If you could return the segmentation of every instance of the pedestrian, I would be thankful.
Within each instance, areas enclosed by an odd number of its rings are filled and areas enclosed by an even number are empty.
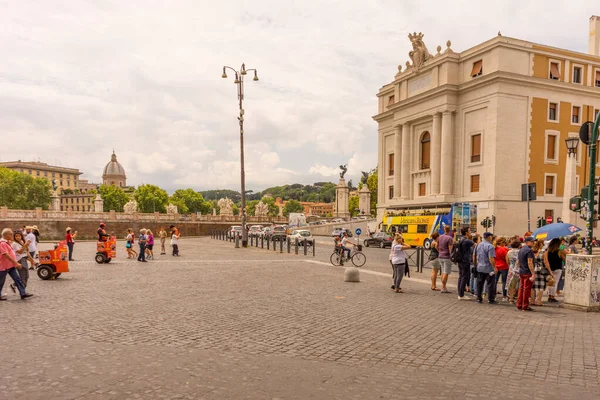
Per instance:
[[[134,247],[134,234],[133,229],[129,228],[126,231],[127,235],[126,236],[126,248],[128,256],[129,259],[138,257],[138,253],[134,251],[133,245]]]
[[[37,239],[33,231],[33,227],[27,225],[26,230],[25,241],[28,247],[28,251],[30,255],[31,265],[29,270],[33,270],[35,265],[36,269],[39,264],[36,260],[37,258],[36,254],[37,252]]]
[[[534,242],[534,238],[530,236],[524,239],[524,244],[519,251],[517,261],[519,269],[519,282],[518,297],[516,307],[518,310],[527,311],[535,311],[529,305],[531,292],[534,279],[534,270],[535,268],[534,263],[535,255],[532,249]]]
[[[101,222],[97,231],[98,239],[99,242],[104,242],[108,241],[109,236],[106,231],[105,228],[106,227],[105,223]]]
[[[474,243],[470,238],[472,237],[469,227],[462,227],[461,232],[462,238],[457,245],[460,246],[460,250],[462,255],[462,259],[458,264],[459,269],[458,288],[458,300],[470,300],[470,298],[465,296],[465,291],[470,279],[470,272]]]
[[[166,249],[165,244],[167,236],[168,236],[167,233],[163,227],[160,227],[159,234],[160,241],[161,245],[161,255],[165,255],[166,253]]]
[[[177,235],[175,231],[172,231],[171,240],[172,252],[172,256],[179,256],[178,241],[179,237]]]
[[[477,272],[476,267],[474,262],[475,258],[475,253],[478,245],[481,241],[481,236],[478,234],[473,234],[472,239],[474,243],[474,247],[472,252],[472,256],[470,260],[470,264],[471,270],[470,268],[471,275],[470,282],[469,286],[471,295],[475,297],[477,296]]]
[[[440,266],[438,245],[439,233],[435,231],[431,236],[432,241],[431,246],[430,260],[432,260],[431,285],[431,291],[440,291],[437,287],[437,277],[440,270]]]
[[[16,260],[16,255],[11,244],[11,240],[13,239],[13,231],[9,228],[4,228],[2,231],[2,237],[0,240],[0,301],[8,300],[1,296],[3,287],[6,279],[6,276],[9,275],[18,289],[21,297],[23,300],[34,295],[28,294],[16,269],[22,267],[20,263]]]
[[[405,272],[406,256],[405,250],[411,247],[403,243],[402,235],[396,233],[394,242],[392,245],[392,262],[394,269],[394,284],[396,293],[403,293],[400,287],[401,283],[403,277]]]
[[[541,238],[534,243],[533,249],[532,249],[535,255],[534,263],[535,263],[533,289],[532,293],[534,300],[534,305],[539,306],[543,306],[542,298],[543,294],[546,289],[546,278],[552,274],[549,263],[545,255],[544,241]]]
[[[450,258],[452,252],[453,246],[453,238],[451,235],[451,230],[449,225],[444,225],[444,234],[438,238],[438,249],[439,255],[438,259],[440,264],[441,274],[442,288],[441,293],[451,293],[446,286],[449,276],[452,270],[452,262]]]
[[[578,240],[579,239],[575,236],[572,236],[569,240],[568,242],[568,246],[566,250],[567,253],[570,254],[578,254],[577,244]]]
[[[138,256],[137,261],[143,262],[147,262],[145,258],[145,248],[147,240],[146,235],[146,229],[142,229],[141,228],[140,233],[138,240],[139,248],[139,252]]]
[[[562,274],[563,263],[566,258],[565,251],[560,250],[561,240],[557,238],[551,240],[548,246],[548,250],[544,254],[545,264],[549,265],[555,284],[548,287],[548,302],[557,303],[556,296],[557,286]]]
[[[392,284],[391,288],[393,291],[396,287],[395,288],[396,276],[396,270],[392,261],[393,255],[393,242],[391,247],[390,245],[390,250],[388,258],[392,269]]]
[[[15,231],[13,241],[11,245],[15,254],[16,261],[21,265],[21,268],[16,268],[24,287],[26,288],[29,276],[28,264],[27,261],[29,256],[25,242],[21,231]],[[16,288],[14,284],[11,284],[10,287],[15,294],[16,292]]]
[[[495,298],[496,292],[495,288],[497,269],[495,265],[496,258],[494,246],[492,244],[493,234],[489,232],[485,232],[481,243],[476,247],[475,258],[474,262],[477,269],[477,299],[478,303],[482,303],[483,299],[483,287],[487,285],[488,299],[489,304],[496,304]]]
[[[507,263],[509,267],[507,278],[508,294],[508,300],[510,304],[514,304],[516,296],[518,292],[519,284],[519,267],[517,262],[518,258],[519,251],[521,244],[520,240],[517,239],[512,241],[511,245],[506,257]]]
[[[67,244],[68,248],[68,260],[70,261],[74,261],[72,255],[73,255],[74,241],[77,235],[77,231],[75,231],[72,235],[71,230],[71,228],[67,226],[66,231],[66,235],[65,240]]]
[[[153,250],[154,240],[154,236],[151,230],[147,228],[147,242],[146,247],[147,259],[153,259]]]
[[[498,271],[496,275],[496,283],[494,289],[496,292],[498,283],[502,278],[502,288],[501,292],[503,300],[507,300],[507,280],[509,267],[507,261],[507,256],[509,249],[508,250],[506,239],[500,236],[496,241],[495,251],[496,255],[496,267]]]

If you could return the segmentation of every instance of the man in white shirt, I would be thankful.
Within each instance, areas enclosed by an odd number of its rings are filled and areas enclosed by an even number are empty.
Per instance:
[[[27,226],[26,229],[26,234],[24,238],[25,242],[28,243],[28,251],[31,257],[34,260],[36,268],[39,264],[36,260],[37,244],[36,237],[31,226]],[[34,265],[33,265],[28,269],[32,270],[34,269]]]

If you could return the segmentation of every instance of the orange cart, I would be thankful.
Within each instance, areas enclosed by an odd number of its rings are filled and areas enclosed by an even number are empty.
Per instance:
[[[39,251],[39,262],[40,264],[37,270],[37,273],[40,279],[47,280],[58,278],[62,273],[69,272],[68,257],[68,253],[67,246],[65,241],[62,241],[57,244],[53,250]]]
[[[116,257],[116,244],[117,240],[116,236],[111,236],[106,242],[100,241],[97,242],[97,251],[95,257],[95,261],[100,264],[109,263],[111,259]]]

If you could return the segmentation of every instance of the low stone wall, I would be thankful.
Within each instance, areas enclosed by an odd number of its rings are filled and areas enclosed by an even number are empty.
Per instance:
[[[367,230],[367,225],[370,227],[372,232],[374,232],[374,225],[376,222],[375,218],[370,220],[365,220],[349,222],[327,224],[323,225],[319,225],[303,227],[300,229],[305,229],[311,231],[313,236],[330,236],[333,230],[337,228],[347,228],[351,230],[354,236],[356,228],[360,228],[362,232],[361,236],[365,237]]]

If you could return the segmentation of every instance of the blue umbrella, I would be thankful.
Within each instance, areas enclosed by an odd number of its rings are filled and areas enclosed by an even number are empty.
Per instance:
[[[576,226],[571,224],[565,223],[553,223],[544,226],[538,229],[533,233],[533,237],[536,239],[552,240],[551,239],[563,237],[572,235],[582,230]]]

